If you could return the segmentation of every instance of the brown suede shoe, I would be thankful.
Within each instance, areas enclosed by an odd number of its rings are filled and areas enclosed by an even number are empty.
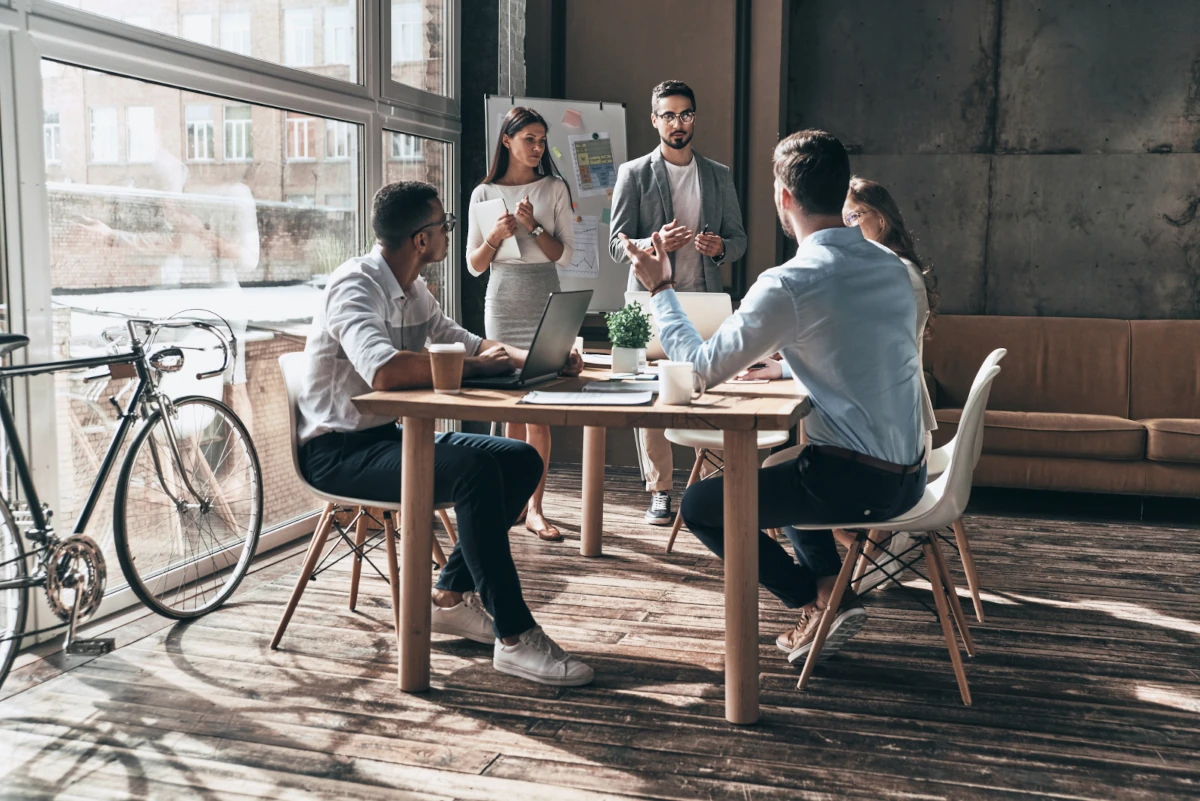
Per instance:
[[[825,659],[835,654],[847,640],[859,631],[867,620],[866,612],[858,595],[847,587],[818,659]],[[818,629],[822,611],[810,606],[800,610],[800,616],[795,627],[779,635],[776,642],[778,648],[788,654],[788,661],[792,663],[807,658]]]

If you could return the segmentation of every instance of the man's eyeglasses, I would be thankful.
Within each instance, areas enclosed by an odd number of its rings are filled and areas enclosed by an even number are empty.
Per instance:
[[[843,220],[846,225],[852,227],[858,225],[864,216],[870,213],[869,211],[859,212],[853,211],[843,215]]]
[[[668,125],[673,125],[677,119],[684,125],[690,124],[695,120],[696,112],[692,110],[689,110],[677,115],[671,112],[656,113],[656,117]]]
[[[411,236],[415,237],[416,235],[429,228],[443,226],[446,233],[453,232],[456,222],[456,217],[452,214],[447,213],[442,220],[433,222],[420,227],[413,232]]]

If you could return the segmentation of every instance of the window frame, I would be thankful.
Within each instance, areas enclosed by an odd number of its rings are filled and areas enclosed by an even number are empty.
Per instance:
[[[390,44],[380,31],[390,31],[389,0],[358,0],[355,30],[357,82],[350,82],[202,44],[46,0],[21,0],[19,10],[0,1],[0,61],[13,67],[0,74],[0,188],[6,202],[0,210],[0,246],[11,300],[8,328],[31,336],[30,346],[12,355],[15,364],[55,359],[51,275],[44,267],[50,260],[41,58],[210,96],[213,105],[246,103],[361,125],[363,145],[357,157],[359,238],[364,250],[369,242],[369,200],[381,185],[386,157],[382,145],[384,130],[446,142],[446,186],[457,187],[461,149],[458,63],[460,0],[447,0],[447,98],[390,82]],[[45,501],[59,508],[56,456],[58,433],[53,380],[42,375],[18,383],[10,397],[23,438],[41,445],[29,454],[32,471]],[[449,315],[460,317],[459,276],[463,225],[454,230],[445,280]],[[311,532],[315,518],[310,515],[263,532],[259,547],[264,551]],[[130,591],[107,597],[98,615],[107,614],[135,601]],[[458,193],[451,191],[443,198],[448,212],[457,213]],[[51,621],[35,612],[31,626]],[[117,154],[122,153],[118,111]],[[89,118],[87,150],[91,150]]]
[[[223,103],[221,107],[222,111],[222,161],[229,163],[253,162],[253,105],[238,103]],[[250,116],[245,119],[230,119],[228,113],[231,108],[245,108],[249,110]],[[240,142],[243,146],[241,155],[231,155],[231,144]]]
[[[120,164],[120,123],[119,106],[112,105],[92,106],[87,107],[89,131],[88,144],[88,164],[102,166]],[[104,143],[111,146],[111,158],[98,157],[97,152],[97,111],[112,112],[112,116],[110,129],[111,135],[111,142]],[[109,152],[109,148],[105,147],[105,156]]]
[[[152,163],[154,159],[155,115],[155,106],[125,106],[126,135],[125,164],[143,164]],[[141,132],[135,137],[132,112],[146,110],[150,112],[149,120],[150,124],[149,141],[150,152],[142,154],[135,158],[134,148],[135,140],[139,141],[145,134]]]
[[[220,12],[218,25],[219,47],[224,52],[250,57],[252,49],[253,17],[251,12],[247,10],[228,10]],[[232,39],[232,35],[236,35],[240,38],[245,36],[245,51],[230,49],[226,43],[227,33]],[[245,19],[246,23],[245,27],[227,27],[226,23],[234,18]]]
[[[317,66],[315,54],[315,6],[305,8],[291,8],[283,9],[282,21],[283,25],[283,65],[292,69]],[[308,60],[295,60],[297,42],[296,35],[302,31],[307,31],[307,42],[301,57]],[[303,14],[307,15],[308,23],[307,27],[288,27],[288,19],[297,19]]]
[[[46,166],[58,165],[62,163],[61,156],[61,111],[57,110],[52,111],[43,109],[43,142],[45,161]],[[46,144],[52,139],[54,158],[51,157],[50,149]],[[57,121],[51,122],[46,119],[52,112],[55,116]]]
[[[184,163],[211,163],[216,161],[216,146],[215,131],[216,125],[214,103],[185,103],[184,108]],[[194,120],[188,118],[188,112],[193,109],[208,109],[209,117]],[[202,139],[207,142],[206,155],[198,155],[199,147],[194,148]],[[201,126],[208,132],[204,137],[196,136]]]

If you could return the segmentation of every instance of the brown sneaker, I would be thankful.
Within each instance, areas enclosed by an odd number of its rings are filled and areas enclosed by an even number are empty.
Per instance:
[[[848,588],[844,594],[837,615],[832,623],[819,657],[823,660],[835,654],[847,640],[859,631],[867,620],[867,615],[858,595]],[[822,610],[818,610],[814,607],[808,607],[801,610],[799,619],[795,627],[779,635],[776,642],[778,648],[788,654],[788,661],[793,664],[798,660],[807,658],[819,626]]]

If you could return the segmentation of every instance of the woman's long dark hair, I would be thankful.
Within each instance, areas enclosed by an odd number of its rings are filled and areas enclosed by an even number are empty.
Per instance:
[[[897,205],[886,188],[874,181],[852,176],[848,194],[851,200],[877,213],[883,222],[883,230],[880,244],[886,246],[898,256],[915,264],[924,279],[929,310],[929,319],[926,325],[926,338],[932,336],[932,324],[940,299],[940,293],[937,288],[937,279],[930,265],[925,264],[916,252],[913,236],[906,226]]]
[[[532,109],[520,106],[511,108],[501,123],[492,164],[481,184],[493,183],[506,174],[509,165],[510,151],[504,144],[504,136],[514,137],[522,130],[532,124],[541,124],[549,134],[549,125],[539,113]],[[573,217],[574,204],[569,182],[561,175],[554,162],[548,145],[540,161],[538,171],[544,176],[553,176],[562,180],[567,189]]]

